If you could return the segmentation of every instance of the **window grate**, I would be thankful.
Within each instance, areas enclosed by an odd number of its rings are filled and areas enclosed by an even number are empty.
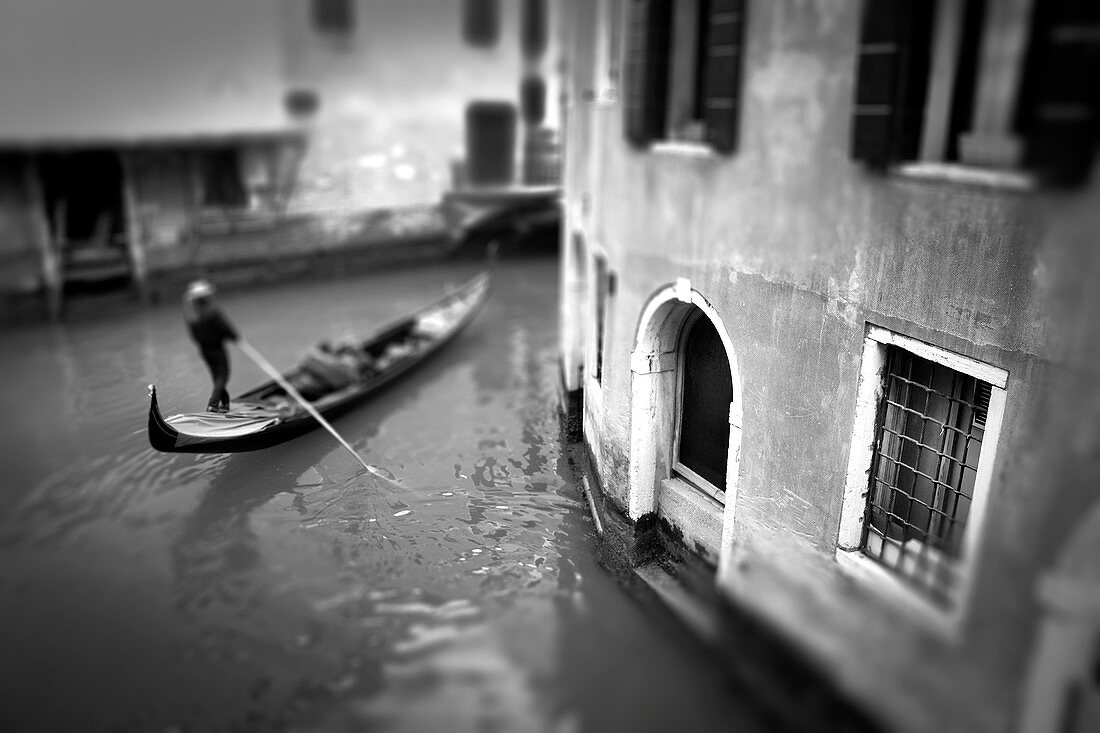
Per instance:
[[[991,388],[989,384],[891,345],[887,350],[883,395],[878,412],[870,486],[861,547],[862,552],[918,588],[939,605],[949,606],[958,580],[957,567],[971,506]]]

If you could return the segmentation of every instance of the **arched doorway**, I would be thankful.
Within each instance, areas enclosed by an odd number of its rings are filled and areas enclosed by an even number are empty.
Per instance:
[[[725,491],[729,435],[729,406],[732,400],[732,385],[730,367],[721,338],[713,324],[698,307],[693,306],[685,321],[678,353],[676,414],[678,422],[673,443],[673,472],[712,496]]]
[[[722,320],[706,298],[692,288],[689,281],[683,279],[658,291],[649,301],[640,319],[631,360],[632,386],[629,514],[634,520],[648,513],[656,513],[683,532],[686,545],[696,548],[710,561],[721,562],[720,548],[728,544],[735,502],[741,439],[741,387],[736,357]]]

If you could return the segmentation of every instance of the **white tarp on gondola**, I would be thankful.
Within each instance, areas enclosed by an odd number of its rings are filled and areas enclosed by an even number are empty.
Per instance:
[[[192,413],[178,414],[168,418],[166,422],[180,433],[179,443],[184,445],[186,436],[201,438],[235,438],[257,433],[279,422],[282,418],[278,412],[257,406],[241,405],[226,413]]]

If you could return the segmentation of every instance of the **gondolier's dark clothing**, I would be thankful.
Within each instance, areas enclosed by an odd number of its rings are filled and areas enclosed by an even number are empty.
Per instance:
[[[224,345],[225,341],[237,341],[238,333],[218,310],[213,310],[194,321],[188,322],[189,331],[210,371],[214,384],[207,408],[229,408],[229,397],[226,387],[229,377],[229,361]]]

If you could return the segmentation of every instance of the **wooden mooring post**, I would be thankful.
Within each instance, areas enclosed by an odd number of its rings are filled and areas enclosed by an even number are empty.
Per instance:
[[[34,158],[29,158],[24,167],[25,183],[30,202],[30,208],[34,221],[33,239],[40,254],[40,266],[44,307],[48,318],[52,321],[58,320],[62,314],[63,304],[63,287],[62,256],[50,229],[43,190],[37,162]]]

